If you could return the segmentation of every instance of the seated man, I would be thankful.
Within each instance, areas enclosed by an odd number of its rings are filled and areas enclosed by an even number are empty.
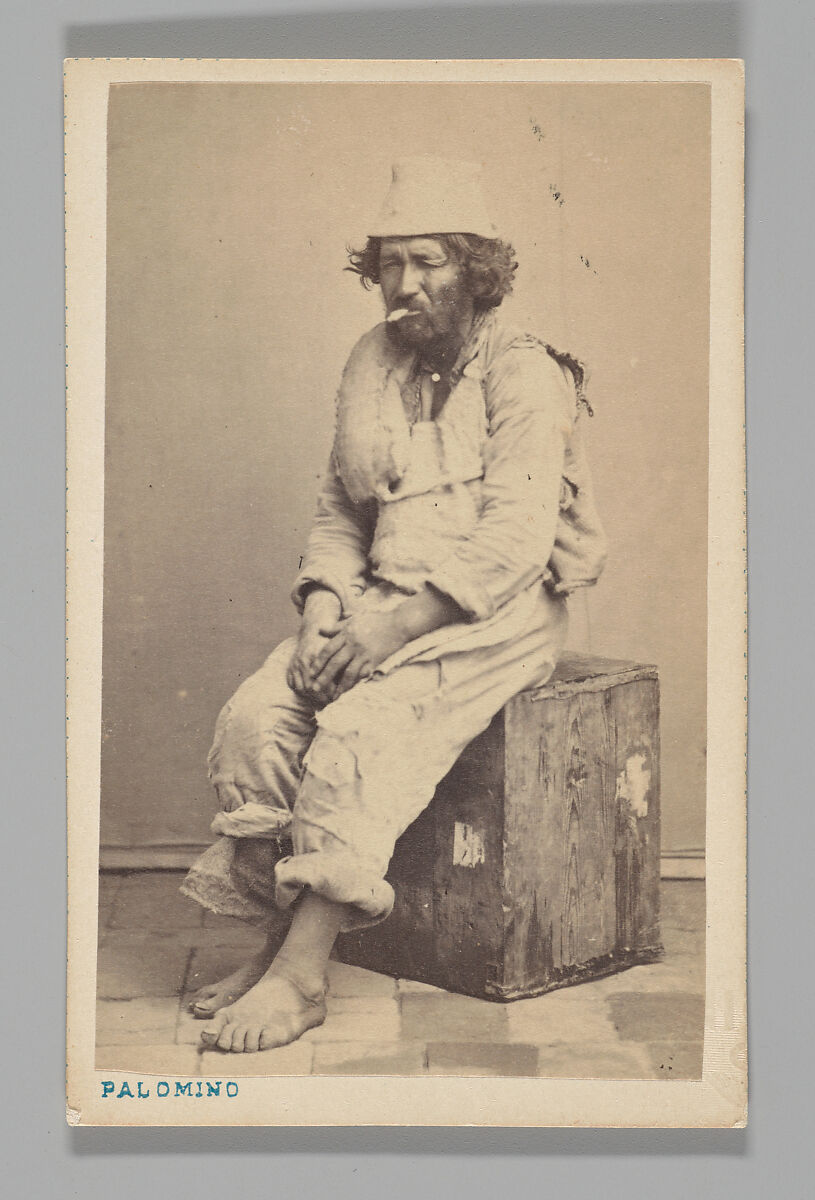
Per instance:
[[[365,248],[350,259],[365,286],[380,285],[387,317],[352,350],[339,388],[334,448],[293,600],[303,616],[298,636],[281,644],[221,711],[208,763],[222,809],[212,827],[221,836],[192,869],[182,890],[215,911],[269,924],[275,909],[291,910],[290,930],[276,955],[272,944],[233,976],[199,991],[191,1004],[196,1015],[209,1019],[201,1039],[226,1051],[255,1051],[288,1043],[325,1019],[326,964],[338,933],[386,919],[395,899],[385,875],[397,838],[432,800],[437,783],[511,696],[550,677],[565,641],[567,592],[597,580],[605,553],[578,431],[583,375],[578,362],[502,322],[496,309],[511,288],[516,262],[487,216],[474,165],[413,158],[395,166],[391,188]],[[290,835],[294,853],[281,858],[282,835]]]

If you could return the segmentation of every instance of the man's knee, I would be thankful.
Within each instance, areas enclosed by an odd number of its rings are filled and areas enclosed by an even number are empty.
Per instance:
[[[287,708],[291,706],[294,695],[288,685],[287,672],[294,644],[294,639],[288,639],[277,647],[258,670],[249,676],[242,682],[225,708],[231,710],[234,719],[241,719],[265,708]]]
[[[288,686],[285,676],[294,640],[290,639],[276,648],[259,670],[245,680],[221,710],[216,722],[213,746],[210,755],[210,766],[226,745],[246,745],[268,738],[269,733],[278,725],[287,726],[290,722],[292,711],[300,709],[298,699]]]

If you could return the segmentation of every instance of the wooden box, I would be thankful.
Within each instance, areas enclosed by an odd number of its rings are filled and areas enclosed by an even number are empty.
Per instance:
[[[499,1001],[528,997],[660,957],[659,904],[660,861],[658,679],[655,667],[584,656],[564,659],[547,685],[517,695],[467,749],[439,787],[431,805],[399,840],[388,874],[397,896],[393,914],[378,927],[341,936],[338,946],[340,960],[399,977],[427,982],[451,991]]]

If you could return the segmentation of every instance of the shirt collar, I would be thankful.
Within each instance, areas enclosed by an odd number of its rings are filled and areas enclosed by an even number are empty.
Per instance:
[[[487,333],[495,319],[495,309],[486,309],[475,316],[469,332],[464,342],[450,374],[450,385],[454,387],[464,373],[466,368],[477,356],[482,346]]]

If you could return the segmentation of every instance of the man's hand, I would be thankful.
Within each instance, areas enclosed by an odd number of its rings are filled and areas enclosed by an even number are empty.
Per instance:
[[[310,592],[307,598],[296,647],[287,671],[287,683],[292,690],[321,704],[327,704],[334,696],[334,686],[336,674],[329,671],[321,671],[324,660],[321,656],[327,645],[328,637],[320,631],[322,625],[331,625],[338,621],[341,611],[339,600],[333,593],[321,589]]]
[[[406,644],[408,638],[397,611],[383,613],[362,612],[320,627],[320,633],[325,641],[314,663],[317,669],[315,680],[319,687],[330,686],[336,681],[336,695],[347,691],[361,679],[370,676],[379,664]]]
[[[463,620],[465,615],[454,600],[426,587],[422,592],[409,597],[395,609],[382,613],[361,611],[342,618],[339,601],[333,593],[321,590],[310,593],[307,599],[298,646],[289,668],[289,685],[294,690],[326,704],[355,685],[359,680],[370,676],[383,661],[412,641],[441,626]]]

